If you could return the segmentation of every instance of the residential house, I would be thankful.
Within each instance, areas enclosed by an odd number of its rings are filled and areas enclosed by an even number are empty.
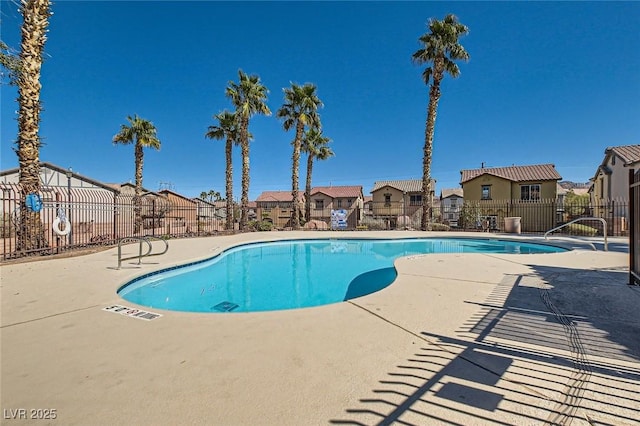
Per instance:
[[[346,220],[348,228],[356,228],[362,217],[362,212],[364,205],[364,198],[362,186],[330,186],[328,187],[313,187],[310,194],[311,198],[311,220],[321,220],[330,225],[332,211],[337,210],[347,210]]]
[[[363,215],[365,216],[369,216],[373,215],[372,205],[373,197],[371,196],[364,196],[363,203]]]
[[[440,199],[441,219],[443,223],[453,227],[457,227],[461,210],[464,202],[464,193],[462,188],[454,188],[450,189],[441,189]]]
[[[556,223],[556,208],[557,182],[562,179],[553,164],[500,167],[482,167],[478,169],[461,170],[461,184],[464,194],[466,211],[461,213],[465,222],[473,222],[488,219],[492,229],[501,229],[504,222],[504,217],[520,217],[521,229],[526,232],[543,232],[552,228]]]
[[[149,190],[143,187],[140,199],[140,204],[142,220],[142,234],[147,235],[160,235],[165,233],[165,224],[167,215],[172,208],[172,205],[167,196]],[[116,214],[117,230],[118,237],[130,236],[134,234],[135,210],[135,185],[129,181],[121,184],[111,183],[107,185],[119,191],[116,200]]]
[[[191,199],[197,204],[197,227],[199,233],[206,232],[217,232],[225,230],[226,224],[226,201],[208,201],[198,197]]]
[[[119,191],[101,182],[75,172],[71,168],[66,169],[47,162],[40,162],[40,168],[41,190],[40,197],[43,203],[43,207],[40,214],[47,233],[47,238],[51,246],[61,243],[58,236],[53,233],[52,226],[53,222],[60,214],[64,214],[71,224],[71,232],[65,237],[68,244],[79,244],[91,241],[93,237],[114,233],[115,213],[114,205]],[[19,180],[19,168],[0,171],[0,187],[2,191],[2,215],[3,235],[8,236],[13,233],[9,228],[16,223],[19,212],[20,197]]]
[[[292,195],[291,191],[264,191],[256,200],[256,211],[257,217],[261,220],[268,221],[272,223],[274,227],[279,228],[291,227],[291,218],[294,206],[292,200]],[[304,196],[302,190],[298,194],[298,199],[295,204],[299,211],[300,217],[304,214]]]
[[[164,189],[157,192],[167,197],[172,207],[166,215],[165,230],[165,234],[189,234],[198,230],[197,223],[198,207],[196,201],[168,189]]]
[[[372,197],[371,201],[373,216],[387,221],[387,227],[393,229],[399,226],[407,226],[411,225],[415,227],[419,225],[422,212],[422,179],[415,179],[411,180],[376,181],[371,191]],[[429,198],[428,202],[430,206],[434,206],[435,182],[433,178],[430,185]]]
[[[629,187],[629,169],[640,168],[640,145],[624,145],[605,148],[604,157],[594,176],[590,179],[593,183],[590,191],[593,208],[592,214],[597,217],[601,217],[609,221],[613,221],[615,231],[626,232],[628,219]]]

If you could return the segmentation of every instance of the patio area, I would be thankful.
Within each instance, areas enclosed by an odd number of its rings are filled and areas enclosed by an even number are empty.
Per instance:
[[[1,401],[4,424],[111,425],[115,424],[300,425],[425,425],[640,424],[640,288],[627,286],[629,258],[624,239],[611,239],[612,251],[593,251],[586,243],[567,253],[530,255],[492,254],[429,254],[397,259],[398,280],[382,291],[346,302],[312,308],[258,313],[218,314],[182,313],[143,308],[163,315],[150,321],[105,311],[110,305],[136,306],[118,297],[116,289],[138,275],[210,256],[238,243],[279,239],[344,237],[363,238],[451,237],[451,233],[394,231],[382,232],[329,232],[302,231],[254,233],[202,238],[170,240],[168,254],[143,260],[142,266],[128,261],[117,271],[117,248],[82,256],[8,264],[1,266]],[[456,233],[455,237],[517,238],[494,234]],[[55,410],[55,419],[35,420],[45,410]],[[522,236],[527,242],[541,239]],[[132,254],[138,247],[126,246]]]

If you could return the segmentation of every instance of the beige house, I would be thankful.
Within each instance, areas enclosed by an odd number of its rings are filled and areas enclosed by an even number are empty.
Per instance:
[[[628,177],[630,168],[635,168],[640,166],[640,145],[629,145],[623,146],[609,147],[605,149],[605,155],[603,161],[596,171],[595,175],[590,179],[593,183],[591,190],[591,196],[593,204],[600,204],[609,200],[624,200],[628,199],[629,192]]]
[[[158,193],[166,197],[169,201],[171,205],[171,209],[166,215],[165,225],[167,234],[189,234],[198,230],[197,224],[198,206],[195,201],[180,194],[167,189],[158,191]]]
[[[292,202],[292,196],[291,191],[264,191],[256,200],[256,212],[259,220],[264,220],[272,223],[277,228],[291,227],[291,218],[294,206]],[[299,192],[298,199],[296,205],[301,215],[304,213],[304,196],[302,192]]]
[[[143,235],[158,235],[165,233],[165,219],[172,206],[168,198],[161,194],[142,188],[141,202],[142,228]],[[118,237],[130,236],[134,234],[134,208],[135,186],[133,183],[127,182],[122,184],[106,184],[119,192],[116,198],[116,214]]]
[[[464,194],[464,203],[478,209],[474,214],[490,221],[491,229],[501,228],[504,217],[521,217],[522,231],[545,231],[552,228],[556,222],[557,207],[556,202],[558,182],[562,178],[553,164],[497,167],[461,170],[461,184]]]
[[[462,188],[453,188],[451,189],[442,189],[440,196],[440,205],[442,222],[453,227],[457,227],[460,213],[464,202],[464,192]]]
[[[395,228],[399,226],[408,226],[410,223],[415,224],[420,222],[420,217],[422,210],[422,179],[414,179],[412,180],[376,181],[371,192],[372,196],[371,209],[373,216],[387,220],[390,228]],[[431,181],[429,197],[429,205],[434,206],[435,182],[433,178]]]
[[[623,232],[627,230],[629,193],[629,170],[640,167],[640,145],[625,145],[605,148],[604,157],[594,176],[590,179],[593,184],[590,191],[593,208],[593,216],[602,217],[608,220],[613,220],[614,232],[619,231]]]
[[[314,187],[311,191],[311,220],[321,220],[330,225],[332,210],[348,210],[347,222],[350,228],[355,228],[359,223],[364,205],[364,198],[362,186],[331,186],[327,187]]]

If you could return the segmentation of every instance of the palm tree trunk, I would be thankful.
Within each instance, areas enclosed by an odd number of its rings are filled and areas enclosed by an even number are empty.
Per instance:
[[[311,195],[310,193],[311,189],[312,177],[313,159],[313,155],[309,154],[307,158],[306,186],[305,187],[305,219],[308,223],[311,219]]]
[[[23,21],[20,59],[22,67],[21,73],[18,79],[19,104],[17,153],[20,167],[19,181],[21,192],[20,216],[16,247],[17,251],[29,251],[41,249],[48,247],[44,229],[39,212],[28,211],[25,201],[28,194],[40,192],[40,176],[39,153],[40,142],[39,131],[40,113],[41,109],[40,98],[41,85],[40,80],[43,52],[50,13],[50,0],[22,0],[22,8]]]
[[[427,230],[431,206],[430,194],[431,172],[433,141],[438,102],[441,94],[440,89],[440,84],[442,77],[442,72],[439,73],[435,72],[433,82],[430,87],[429,100],[427,115],[425,135],[425,142],[423,152],[423,171],[422,194],[422,207],[421,230],[425,231]]]
[[[134,234],[138,234],[142,228],[142,204],[141,200],[142,192],[143,158],[143,149],[141,144],[136,140],[135,149],[135,185],[134,208]]]
[[[299,120],[296,126],[296,133],[293,146],[294,145],[292,158],[293,162],[292,169],[292,210],[291,225],[294,230],[300,229],[298,209],[299,163],[301,147],[301,140],[304,129],[304,123]]]
[[[232,143],[233,141],[229,138],[227,138],[225,147],[226,165],[226,230],[233,230],[233,177],[232,154]]]
[[[242,183],[241,206],[241,213],[240,224],[239,226],[241,230],[245,230],[248,222],[248,196],[250,179],[249,172],[249,152],[248,129],[248,118],[243,116],[241,127],[241,141],[242,163]]]

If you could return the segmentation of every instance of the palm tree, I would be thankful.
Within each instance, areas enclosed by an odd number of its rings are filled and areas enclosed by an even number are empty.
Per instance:
[[[424,83],[430,86],[425,135],[425,140],[423,156],[422,208],[421,230],[427,230],[427,223],[430,206],[431,166],[435,123],[438,103],[441,95],[440,84],[444,76],[445,72],[455,78],[459,76],[460,71],[454,60],[461,60],[468,61],[469,55],[461,44],[457,40],[468,33],[468,28],[459,22],[454,14],[449,14],[441,21],[434,19],[430,19],[428,24],[429,32],[420,37],[419,41],[423,47],[415,52],[411,57],[417,65],[428,64],[423,73]]]
[[[267,98],[268,90],[265,86],[261,84],[259,76],[255,75],[249,76],[239,69],[239,82],[237,83],[230,81],[226,90],[226,95],[231,101],[236,108],[235,113],[238,121],[239,129],[239,142],[241,146],[242,156],[242,184],[240,229],[245,230],[247,225],[248,217],[249,170],[249,142],[250,136],[249,129],[249,120],[253,115],[258,114],[269,116],[271,112],[265,102]]]
[[[327,145],[332,141],[323,135],[321,131],[315,128],[312,128],[305,132],[302,142],[301,151],[307,154],[307,168],[306,175],[305,198],[305,221],[309,222],[311,218],[311,191],[313,162],[315,160],[325,160],[334,155],[333,151]]]
[[[225,152],[226,160],[226,230],[233,230],[233,176],[232,153],[232,145],[238,143],[238,133],[239,135],[238,123],[235,114],[225,110],[213,117],[218,121],[218,125],[209,126],[208,130],[204,137],[211,139],[215,139],[219,140],[226,138]]]
[[[12,51],[6,44],[0,40],[0,65],[3,69],[0,69],[0,84],[5,84],[4,82],[5,76],[7,80],[8,85],[17,85],[18,77],[20,73],[21,65],[19,56]]]
[[[298,187],[299,163],[303,134],[306,126],[312,127],[320,129],[320,119],[318,113],[318,109],[323,105],[316,93],[316,86],[312,84],[308,83],[302,86],[292,83],[290,88],[284,88],[285,98],[285,102],[281,108],[277,111],[277,117],[283,119],[283,128],[287,131],[295,126],[295,136],[292,142],[293,148],[292,163],[292,201],[293,205],[291,222],[293,229],[299,229],[299,220],[297,204],[299,191]]]
[[[48,246],[43,225],[40,217],[40,213],[28,210],[26,206],[26,198],[28,194],[38,194],[41,188],[40,179],[39,149],[41,144],[39,129],[41,107],[40,98],[41,85],[40,80],[42,62],[48,24],[51,13],[49,0],[21,0],[21,12],[23,16],[23,23],[21,29],[21,49],[19,61],[20,71],[18,75],[18,127],[17,154],[19,162],[19,183],[21,190],[20,218],[17,233],[17,240],[16,247],[18,251],[43,249]]]
[[[129,125],[123,124],[119,132],[113,138],[113,143],[125,145],[135,143],[135,183],[134,210],[134,234],[139,233],[142,227],[141,202],[143,174],[143,148],[153,148],[159,151],[161,143],[157,136],[157,130],[152,122],[134,115],[133,117],[129,116],[127,118]]]

